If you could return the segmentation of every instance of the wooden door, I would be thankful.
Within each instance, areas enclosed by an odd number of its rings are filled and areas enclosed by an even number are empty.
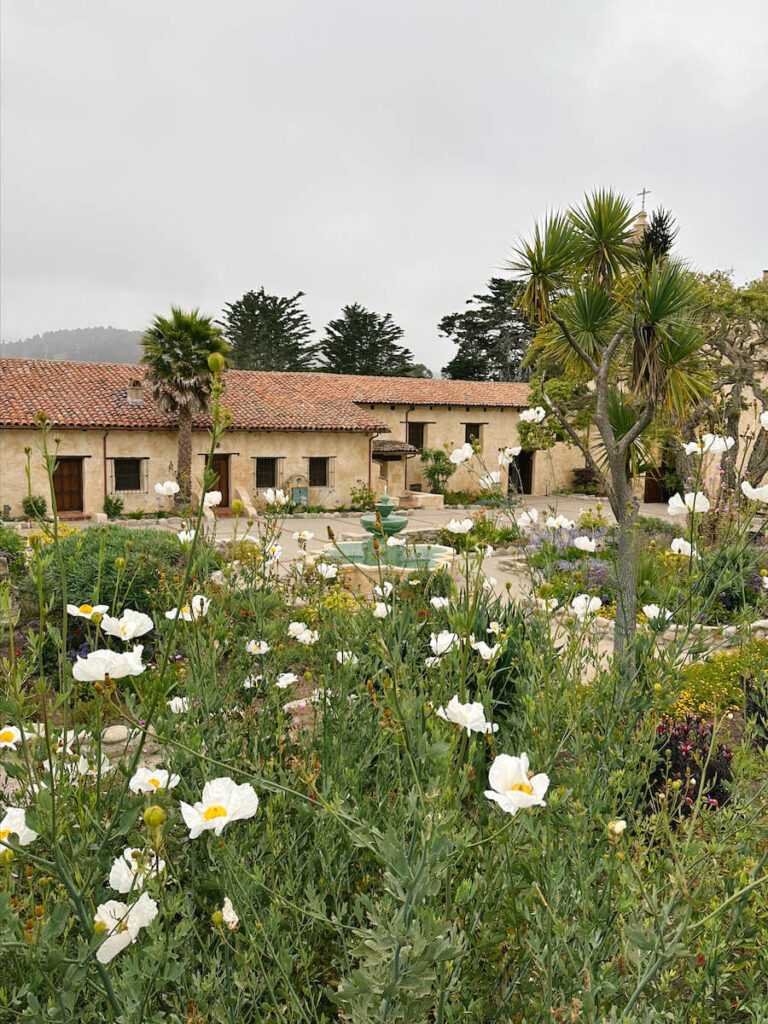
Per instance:
[[[521,451],[519,455],[513,458],[508,470],[508,492],[528,494],[532,494],[533,462],[533,453],[529,451]]]
[[[229,455],[225,454],[213,454],[211,467],[217,478],[214,483],[212,489],[221,491],[222,496],[220,508],[229,508],[231,504],[229,490]]]
[[[81,457],[61,457],[57,461],[53,476],[55,498],[58,512],[83,512],[83,486],[82,467],[83,461]]]

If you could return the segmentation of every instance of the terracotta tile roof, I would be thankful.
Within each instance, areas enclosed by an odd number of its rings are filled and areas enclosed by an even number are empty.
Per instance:
[[[396,454],[417,455],[420,453],[418,448],[406,442],[388,439],[375,439],[372,443],[372,452],[374,456],[377,454]]]
[[[344,376],[319,373],[283,373],[231,370],[225,374],[227,389],[223,403],[233,411],[233,430],[301,430],[379,432],[387,430],[369,405],[382,404],[505,406],[521,407],[528,404],[528,385],[403,378]],[[145,385],[143,402],[128,402],[127,389],[134,380],[144,377],[141,365],[12,359],[0,359],[0,425],[8,427],[32,426],[37,412],[46,411],[54,426],[76,428],[168,429],[174,426],[173,418],[158,411]],[[195,419],[196,426],[205,427],[210,421],[206,415]]]

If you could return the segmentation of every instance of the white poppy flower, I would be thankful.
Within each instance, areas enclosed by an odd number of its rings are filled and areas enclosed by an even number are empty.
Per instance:
[[[587,617],[596,614],[602,605],[601,599],[597,597],[591,597],[587,594],[581,594],[572,600],[571,608],[577,619],[583,623]]]
[[[185,621],[194,621],[203,617],[207,614],[211,601],[202,595],[195,595],[189,604],[182,605],[180,612],[179,617]],[[175,608],[165,613],[166,618],[172,620],[177,617],[177,609]]]
[[[704,433],[702,440],[703,453],[717,454],[721,454],[733,448],[735,444],[735,439],[729,436],[725,437],[708,433]]]
[[[474,454],[474,450],[472,446],[469,442],[465,442],[465,444],[451,452],[448,459],[455,465],[459,465],[471,459]]]
[[[435,656],[443,656],[459,644],[459,638],[456,633],[448,631],[442,631],[437,634],[432,633],[430,639],[430,648]]]
[[[203,789],[201,800],[193,805],[181,802],[179,806],[184,820],[190,831],[190,839],[197,838],[203,831],[213,830],[216,835],[220,835],[227,824],[232,821],[251,818],[256,814],[258,806],[258,798],[252,786],[247,783],[238,785],[229,777],[219,777],[206,783]]]
[[[187,697],[177,696],[165,701],[171,713],[176,714],[187,712],[189,709],[189,702]]]
[[[516,520],[518,526],[522,527],[526,527],[534,525],[538,522],[539,514],[538,509],[532,508],[523,512]]]
[[[392,593],[394,589],[394,585],[389,581],[385,581],[380,587],[378,584],[373,587],[373,591],[376,596],[383,598],[388,598]]]
[[[195,535],[195,530],[182,530],[177,533],[177,538],[182,545],[189,544],[193,542]]]
[[[342,665],[347,664],[354,666],[358,664],[359,660],[357,656],[352,651],[344,650],[336,651],[336,661]]]
[[[573,544],[577,549],[585,552],[592,553],[596,550],[596,542],[593,538],[585,537],[579,537],[574,540]]]
[[[548,599],[537,597],[536,600],[537,607],[545,611],[553,611],[557,609],[559,605],[558,599],[554,598],[550,598]]]
[[[239,917],[235,912],[233,906],[229,897],[225,897],[221,911],[223,923],[226,924],[229,930],[235,930],[239,923]]]
[[[703,446],[701,442],[693,441],[682,445],[684,452],[689,455],[699,455],[703,453]]]
[[[136,676],[141,674],[145,667],[141,661],[143,645],[134,645],[133,649],[128,652],[120,653],[106,649],[101,649],[90,652],[85,658],[77,657],[73,670],[73,677],[77,680],[83,682],[102,682],[108,677],[114,680],[130,676]]]
[[[294,532],[292,536],[294,540],[305,542],[305,543],[314,538],[314,533],[310,531],[303,530]]]
[[[310,646],[316,643],[319,639],[319,631],[307,628],[302,632],[295,636],[297,642],[306,646]]]
[[[551,516],[546,519],[545,524],[548,528],[555,530],[562,529],[573,529],[575,526],[575,522],[569,519],[562,514],[558,514],[555,518]]]
[[[288,626],[287,635],[293,638],[297,637],[301,632],[305,631],[308,627],[306,623],[299,621],[291,621]]]
[[[768,410],[767,410],[761,414],[760,418],[760,422],[763,428],[768,431]]]
[[[22,740],[22,733],[18,728],[12,725],[8,725],[0,729],[0,749],[5,748],[9,748],[14,751],[17,746]]]
[[[436,610],[446,609],[451,606],[449,598],[441,596],[433,596],[430,600],[430,605]]]
[[[498,582],[497,578],[493,576],[487,576],[482,580],[481,585],[486,592],[490,592],[497,586]]]
[[[425,667],[435,667],[439,665],[442,661],[442,656],[429,656],[425,658]]]
[[[154,622],[149,615],[130,609],[125,609],[123,613],[119,618],[110,616],[105,614],[101,620],[100,627],[104,633],[128,641],[144,635],[154,628]]]
[[[372,613],[375,618],[385,619],[389,613],[391,609],[389,605],[383,602],[375,602]]]
[[[336,578],[338,574],[338,566],[322,562],[320,562],[315,565],[316,570],[320,576],[327,580],[331,580]]]
[[[648,620],[652,622],[658,620],[662,622],[667,622],[673,618],[672,612],[661,608],[655,604],[650,604],[642,607],[642,610]]]
[[[741,489],[744,495],[750,500],[765,502],[768,502],[768,483],[760,487],[754,487],[745,480],[741,484]]]
[[[500,483],[501,477],[501,472],[497,470],[498,471],[493,471],[479,478],[479,482],[484,489],[492,489],[496,484]]]
[[[500,623],[496,621],[492,621],[487,629],[487,633],[492,634],[498,636],[501,631],[501,627]]]
[[[181,780],[178,774],[169,775],[168,770],[156,768],[152,769],[143,766],[138,768],[129,781],[129,787],[132,792],[139,794],[152,794],[160,790],[175,788]]]
[[[99,605],[93,606],[86,603],[78,606],[67,604],[67,612],[74,617],[82,617],[86,619],[91,620],[94,613],[104,615],[109,609],[109,605]]]
[[[288,499],[282,489],[274,489],[270,488],[262,492],[265,503],[271,506],[280,507],[288,504]]]
[[[286,672],[278,674],[275,684],[278,688],[283,689],[298,681],[298,676],[291,672]]]
[[[20,846],[27,846],[36,839],[38,834],[26,826],[25,815],[25,808],[9,807],[0,823],[0,841],[5,842],[11,835],[15,835]]]
[[[546,417],[546,412],[544,408],[538,405],[537,407],[524,410],[518,415],[521,422],[540,424]]]
[[[130,906],[120,901],[110,900],[98,906],[94,919],[98,931],[107,931],[107,937],[96,951],[96,959],[103,964],[107,964],[120,952],[136,940],[141,929],[148,926],[158,913],[157,903],[146,893],[142,893],[138,900]]]
[[[258,683],[264,679],[262,674],[257,675],[250,675],[244,680],[243,684],[243,688],[248,689],[257,687]]]
[[[95,778],[101,775],[105,775],[112,771],[114,767],[110,762],[106,754],[102,752],[98,763],[95,760],[95,754],[93,764],[82,754],[79,755],[75,769],[80,777],[84,777],[89,776]]]
[[[543,773],[528,778],[529,762],[527,754],[523,753],[518,757],[500,753],[494,760],[489,771],[489,783],[491,790],[485,791],[485,796],[499,804],[502,810],[513,815],[522,809],[537,806],[546,806],[543,798],[549,786],[549,776]]]
[[[179,492],[180,488],[179,484],[176,481],[168,480],[162,483],[157,483],[154,485],[154,489],[157,494],[163,496],[172,496]]]
[[[222,498],[222,492],[215,490],[204,493],[203,505],[207,508],[212,508],[220,505]]]
[[[393,547],[404,546],[406,543],[406,539],[404,538],[394,536],[390,536],[387,540],[387,547]]]
[[[675,493],[669,500],[668,505],[668,513],[671,515],[686,515],[689,513],[706,513],[710,508],[710,503],[706,496],[700,492],[690,492],[685,494],[685,499],[682,498],[679,493]]]
[[[502,466],[507,466],[520,454],[522,450],[521,446],[517,446],[513,447],[506,447],[500,450],[498,458],[498,464]]]
[[[444,708],[440,707],[436,712],[437,716],[447,721],[458,725],[462,728],[466,728],[468,736],[472,731],[487,734],[498,731],[499,726],[486,720],[482,703],[477,702],[461,704],[456,694]]]
[[[676,538],[671,541],[670,549],[673,553],[687,557],[698,557],[697,553],[689,542],[683,538]]]
[[[500,648],[500,644],[496,644],[490,647],[485,641],[477,641],[471,644],[472,648],[479,654],[483,660],[488,661],[492,660]]]
[[[272,544],[266,550],[266,564],[268,565],[278,561],[282,554],[282,547],[278,544]]]
[[[165,862],[154,853],[146,853],[141,850],[130,847],[126,847],[122,855],[116,858],[112,865],[109,875],[108,884],[111,889],[123,894],[142,888],[147,877],[157,876],[165,870]]]
[[[262,655],[267,653],[270,649],[269,644],[263,640],[249,640],[246,645],[246,651],[251,654],[256,655]]]
[[[467,534],[473,527],[474,523],[470,518],[466,518],[460,521],[455,519],[449,520],[445,525],[445,529],[454,534],[458,535]]]

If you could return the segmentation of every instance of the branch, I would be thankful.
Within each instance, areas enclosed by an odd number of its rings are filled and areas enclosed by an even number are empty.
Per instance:
[[[655,403],[649,400],[643,411],[634,424],[620,439],[616,445],[616,453],[621,456],[625,455],[631,445],[650,424],[653,418],[655,411]]]
[[[598,364],[582,347],[572,336],[565,321],[560,318],[556,314],[552,314],[552,319],[560,328],[568,343],[582,360],[587,364],[592,372],[597,375],[599,369]]]

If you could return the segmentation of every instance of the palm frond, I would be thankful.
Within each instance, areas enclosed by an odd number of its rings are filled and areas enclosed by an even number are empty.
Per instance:
[[[575,241],[574,254],[585,272],[590,278],[606,287],[616,280],[631,263],[634,255],[631,240],[633,219],[630,202],[612,190],[603,189],[586,196],[582,206],[573,208],[569,213],[569,218],[575,230]]]
[[[521,240],[520,245],[512,251],[517,258],[508,262],[507,267],[521,284],[521,292],[515,304],[533,322],[544,324],[549,320],[552,303],[565,287],[573,267],[573,231],[567,215],[559,213],[546,216],[543,223],[536,222],[532,238],[527,241]]]

